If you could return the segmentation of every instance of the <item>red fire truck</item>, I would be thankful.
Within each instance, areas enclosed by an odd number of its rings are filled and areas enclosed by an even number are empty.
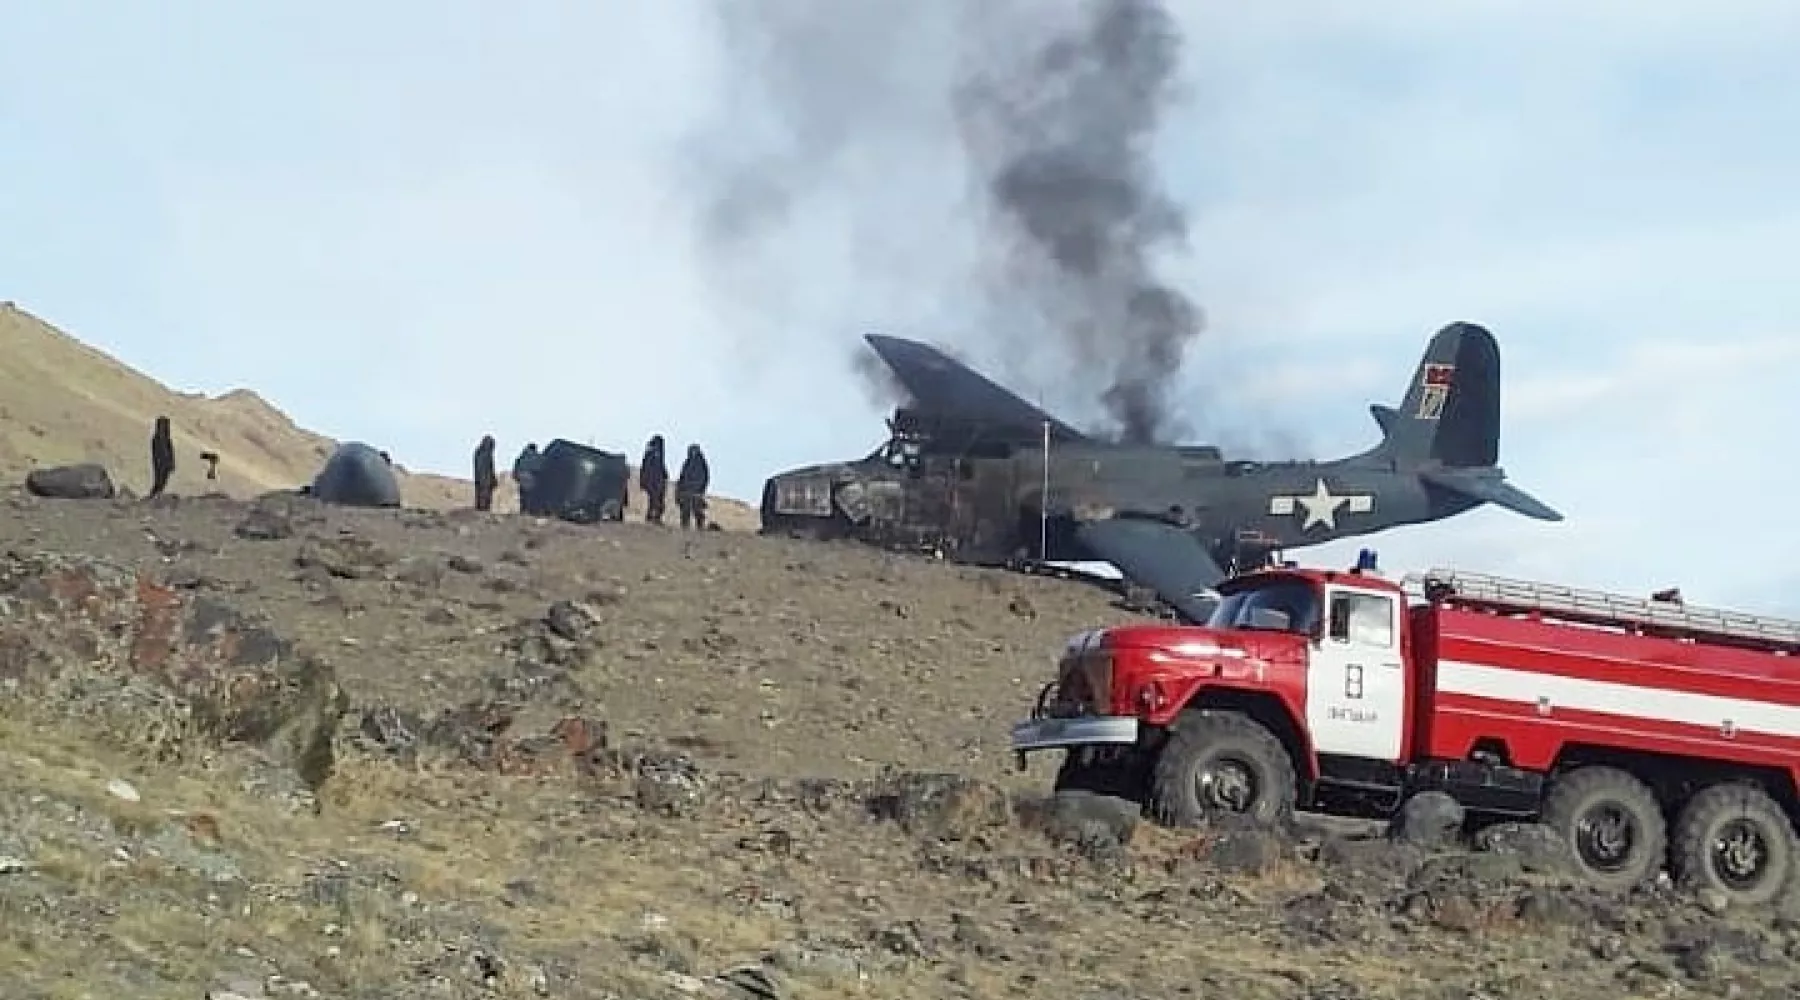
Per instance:
[[[1799,865],[1794,825],[1800,814],[1800,623],[1683,605],[1673,593],[1647,599],[1440,569],[1395,583],[1370,570],[1328,571],[1284,567],[1239,576],[1219,586],[1220,601],[1206,627],[1146,622],[1085,632],[1070,639],[1057,673],[1011,738],[1022,768],[1028,752],[1066,750],[1057,785],[1136,797],[1161,821],[1182,826],[1225,811],[1272,823],[1294,808],[1381,816],[1422,790],[1446,791],[1477,820],[1538,819],[1566,836],[1583,871],[1595,884],[1620,890],[1645,882],[1667,865],[1678,881],[1750,904],[1775,899]]]

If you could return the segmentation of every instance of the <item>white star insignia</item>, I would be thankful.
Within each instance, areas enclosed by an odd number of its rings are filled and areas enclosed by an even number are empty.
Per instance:
[[[1345,504],[1349,498],[1342,496],[1332,496],[1321,478],[1316,480],[1315,491],[1309,495],[1298,495],[1294,499],[1307,510],[1302,525],[1303,531],[1316,524],[1323,524],[1329,529],[1335,530],[1335,516],[1337,509]]]

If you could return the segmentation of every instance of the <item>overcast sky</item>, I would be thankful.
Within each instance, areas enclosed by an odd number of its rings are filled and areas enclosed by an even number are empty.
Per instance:
[[[852,155],[814,171],[807,199],[753,261],[724,270],[693,235],[720,157],[768,142],[747,83],[724,72],[713,8],[696,0],[541,0],[513,6],[469,0],[223,4],[3,0],[0,42],[0,294],[184,391],[253,387],[308,427],[385,446],[407,465],[466,475],[469,449],[490,431],[504,452],[561,435],[635,453],[650,432],[706,445],[719,490],[750,498],[776,469],[865,452],[881,438],[881,411],[848,369],[860,333],[875,329],[934,340],[973,311],[957,291],[971,234],[955,141],[942,121],[949,0],[837,0],[864,28],[812,93],[882,102],[878,121],[851,129]],[[1198,436],[1259,454],[1341,455],[1375,439],[1369,401],[1397,403],[1426,338],[1446,321],[1474,320],[1496,331],[1505,356],[1502,460],[1516,482],[1568,514],[1559,526],[1489,510],[1376,539],[1388,566],[1447,563],[1641,591],[1679,583],[1691,599],[1800,614],[1800,535],[1787,500],[1800,495],[1800,281],[1800,4],[1782,3],[1247,3],[1173,2],[1184,29],[1183,106],[1171,112],[1156,146],[1163,177],[1188,214],[1191,250],[1165,271],[1208,315],[1180,379],[1185,414]],[[978,337],[957,345],[970,360],[1065,401],[1081,374],[1025,363]],[[1357,542],[1319,552],[1349,559]]]

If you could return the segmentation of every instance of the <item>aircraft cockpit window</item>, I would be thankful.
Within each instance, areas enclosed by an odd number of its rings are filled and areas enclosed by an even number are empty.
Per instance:
[[[1225,596],[1215,610],[1208,624],[1213,628],[1276,631],[1310,635],[1320,616],[1318,597],[1312,585],[1299,581],[1280,581]]]

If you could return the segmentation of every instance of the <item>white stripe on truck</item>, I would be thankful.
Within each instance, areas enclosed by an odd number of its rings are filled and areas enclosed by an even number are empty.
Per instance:
[[[1634,717],[1666,723],[1735,729],[1800,739],[1800,706],[1593,680],[1458,661],[1439,661],[1437,687],[1439,691],[1537,706],[1547,702],[1550,709],[1561,708]]]

